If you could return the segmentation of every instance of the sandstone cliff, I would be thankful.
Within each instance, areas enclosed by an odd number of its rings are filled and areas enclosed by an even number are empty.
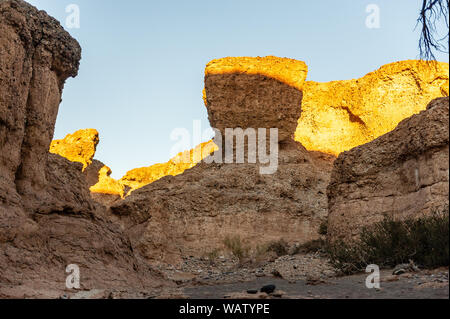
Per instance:
[[[292,139],[301,111],[303,85],[307,75],[308,69],[304,62],[284,58],[271,57],[253,58],[248,57],[238,58],[226,58],[212,61],[207,65],[205,73],[205,100],[211,126],[219,130],[224,135],[225,128],[279,128],[279,141]]]
[[[83,130],[80,130],[72,134],[67,135],[64,139],[60,140],[52,140],[50,147],[50,152],[64,157],[73,162],[78,162],[83,164],[83,170],[87,168],[91,164],[95,154],[97,146],[99,142],[99,134],[97,130],[93,129],[87,129]]]
[[[318,237],[317,230],[320,224],[327,217],[327,204],[326,191],[333,158],[319,153],[309,153],[303,146],[289,138],[294,133],[301,110],[302,82],[306,76],[306,66],[301,62],[296,63],[288,59],[276,59],[276,67],[271,72],[278,70],[283,74],[303,70],[303,74],[295,84],[280,82],[280,76],[263,71],[275,61],[273,57],[263,58],[239,58],[219,60],[208,65],[205,80],[208,111],[212,125],[221,128],[232,127],[280,127],[279,162],[277,171],[272,175],[261,175],[259,168],[267,164],[239,164],[201,163],[178,176],[168,176],[135,191],[124,200],[113,205],[111,210],[127,228],[134,248],[150,260],[177,261],[182,256],[190,255],[199,256],[221,247],[226,236],[239,235],[245,243],[253,247],[282,238],[291,243],[302,243]],[[214,72],[209,72],[212,66],[226,65],[221,75],[222,67],[214,68]],[[243,70],[257,70],[254,72],[243,72]]]
[[[344,151],[371,141],[377,137],[392,130],[401,120],[421,111],[426,103],[436,97],[448,94],[448,63],[428,63],[421,61],[401,61],[386,65],[358,80],[336,81],[326,83],[304,82],[307,72],[307,67],[303,62],[275,57],[264,58],[229,58],[214,60],[207,64],[205,88],[210,78],[217,82],[218,77],[222,79],[222,86],[227,84],[227,77],[234,77],[233,73],[245,75],[248,81],[240,80],[239,86],[234,87],[234,92],[226,92],[230,87],[224,87],[207,95],[204,89],[204,102],[208,106],[210,120],[222,131],[231,124],[241,127],[278,127],[281,132],[280,140],[288,138],[293,127],[298,126],[294,137],[308,149],[336,155]],[[95,168],[95,177],[99,177],[96,184],[90,185],[93,196],[99,201],[107,205],[129,194],[133,191],[169,175],[176,176],[193,167],[214,151],[217,146],[212,142],[200,144],[193,150],[181,153],[168,162],[131,170],[118,181],[110,177],[111,169],[104,165]],[[95,130],[81,130],[60,141],[53,141],[51,151],[67,158],[84,164],[84,169],[89,165],[95,152],[98,135]],[[270,91],[265,80],[257,81],[258,77],[267,77],[280,84],[279,86],[294,93]],[[270,103],[276,111],[270,114],[258,108]],[[233,106],[236,101],[242,102],[244,96],[242,92],[253,92],[253,96],[245,95],[246,103]],[[247,117],[246,108],[262,113]],[[225,111],[229,114],[217,121],[216,114]],[[291,121],[299,116],[298,124]],[[281,119],[284,126],[277,125]],[[285,105],[291,105],[292,109],[287,109]],[[179,161],[182,157],[189,160]],[[303,101],[299,92],[303,92]]]
[[[23,298],[25,290],[31,296],[58,294],[65,290],[66,266],[75,263],[80,266],[83,279],[81,283],[83,289],[106,287],[124,287],[132,285],[136,287],[150,287],[158,283],[155,277],[134,253],[126,236],[119,227],[104,219],[99,213],[99,208],[90,198],[86,180],[82,173],[82,164],[69,161],[48,151],[52,140],[57,113],[65,80],[77,74],[81,52],[80,46],[60,25],[56,20],[21,0],[0,0],[0,95],[0,295]]]
[[[449,181],[449,97],[438,99],[432,102],[426,110],[403,121],[392,131],[367,144],[360,146],[340,155],[335,162],[330,184],[328,188],[329,206],[328,230],[330,240],[342,239],[347,240],[357,237],[361,227],[381,220],[385,214],[397,218],[401,218],[420,216],[443,208],[448,205]]]
[[[449,63],[430,62],[410,60],[397,62],[382,66],[379,70],[372,72],[357,80],[335,81],[327,83],[305,82],[303,92],[302,112],[294,138],[301,143],[309,150],[314,150],[336,155],[368,142],[394,129],[400,121],[424,110],[428,102],[435,98],[448,96],[449,87]]]
[[[126,173],[126,175],[121,178],[119,182],[129,188],[130,192],[124,192],[129,195],[133,191],[156,181],[166,176],[175,176],[183,173],[184,171],[193,167],[216,150],[217,146],[211,141],[199,145],[192,150],[183,152],[179,154],[167,162],[165,163],[157,164],[147,167],[134,169]]]

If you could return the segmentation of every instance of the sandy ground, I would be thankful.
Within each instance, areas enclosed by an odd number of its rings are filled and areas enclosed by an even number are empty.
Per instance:
[[[330,278],[322,282],[316,283],[312,283],[305,280],[301,280],[294,282],[278,278],[262,277],[253,281],[218,285],[206,286],[186,287],[183,291],[187,298],[196,299],[246,298],[262,298],[258,295],[253,296],[245,292],[250,289],[259,289],[265,285],[271,284],[276,285],[277,289],[284,292],[282,298],[305,299],[449,299],[448,269],[439,269],[432,272],[422,272],[397,276],[392,276],[392,270],[385,270],[381,272],[381,278],[380,289],[368,289],[365,284],[367,274],[361,274],[337,278]]]

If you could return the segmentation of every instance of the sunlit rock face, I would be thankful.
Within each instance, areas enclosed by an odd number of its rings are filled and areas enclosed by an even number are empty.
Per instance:
[[[341,154],[335,162],[328,191],[329,204],[328,233],[330,241],[355,239],[359,235],[361,228],[379,221],[386,215],[399,219],[428,215],[448,207],[449,179],[449,97],[434,100],[427,106],[425,105],[426,110],[403,121],[392,131],[371,142]]]
[[[400,121],[424,110],[428,102],[435,98],[448,96],[449,87],[449,63],[437,63],[412,60],[397,62],[383,66],[379,69],[357,80],[336,81],[325,83],[305,82],[303,91],[302,112],[294,138],[301,143],[309,150],[314,150],[336,155],[368,142],[394,129]]]
[[[334,157],[323,153],[307,151],[301,144],[292,140],[300,114],[303,82],[306,77],[306,65],[302,62],[271,57],[263,58],[249,58],[245,57],[216,60],[207,65],[205,79],[205,97],[211,126],[219,129],[223,134],[225,128],[279,128],[279,140],[274,142],[280,151],[275,155],[277,163],[274,174],[262,175],[261,170],[268,163],[221,163],[205,161],[177,176],[167,176],[135,191],[123,200],[111,206],[111,211],[125,226],[132,240],[133,248],[151,261],[180,262],[183,256],[200,256],[221,248],[226,237],[239,235],[245,246],[254,248],[282,238],[290,244],[301,244],[319,237],[318,230],[321,223],[325,221],[328,211],[326,188],[329,182]]]
[[[308,69],[304,62],[291,59],[270,56],[257,58],[245,57],[233,57],[214,60],[207,65],[205,73],[205,102],[208,110],[209,120],[212,127],[218,129],[224,137],[225,128],[240,128],[244,129],[251,128],[278,128],[280,141],[292,139],[301,113],[302,93],[303,85],[307,75]]]
[[[92,196],[96,201],[108,206],[118,200],[122,199],[133,191],[158,180],[165,176],[176,176],[193,167],[216,150],[217,146],[212,141],[203,143],[191,150],[182,152],[167,162],[153,165],[149,167],[137,168],[130,171],[123,177],[118,180],[111,177],[112,171],[109,167],[99,161],[94,159],[96,148],[99,142],[99,135],[96,129],[82,129],[72,134],[68,134],[63,140],[55,140],[51,143],[50,152],[61,156],[72,162],[83,164],[82,169],[87,180],[88,186]]]
[[[125,186],[119,181],[114,179],[110,176],[112,173],[111,169],[100,161],[94,159],[97,146],[100,140],[98,131],[94,129],[81,129],[72,134],[68,134],[64,139],[51,141],[50,152],[61,156],[72,162],[81,163],[84,174],[92,197],[101,204],[108,205],[124,197]]]
[[[73,162],[78,162],[83,164],[83,170],[87,168],[91,163],[96,151],[96,148],[99,142],[99,134],[97,130],[93,129],[84,129],[68,135],[62,140],[53,140],[50,146],[50,152],[61,156]]]
[[[124,195],[125,189],[124,185],[119,181],[111,177],[112,171],[108,166],[97,160],[93,160],[91,166],[90,164],[84,172],[86,176],[91,194],[92,198],[96,201],[106,206],[108,206],[117,201],[123,199]]]
[[[175,176],[181,174],[186,170],[195,166],[202,160],[207,157],[217,149],[217,146],[211,141],[199,145],[193,149],[180,153],[166,163],[156,164],[148,167],[133,169],[120,179],[120,182],[132,192],[133,191],[158,180],[166,176]],[[129,195],[129,192],[125,193]]]

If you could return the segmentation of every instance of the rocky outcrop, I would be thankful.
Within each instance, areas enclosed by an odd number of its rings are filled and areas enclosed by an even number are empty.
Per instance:
[[[72,162],[83,164],[81,168],[86,178],[87,186],[91,193],[91,197],[97,202],[107,207],[114,202],[123,198],[126,186],[119,181],[114,179],[110,176],[112,172],[110,168],[101,162],[93,159],[95,155],[96,149],[99,142],[99,134],[97,130],[93,129],[82,129],[72,134],[68,134],[64,139],[51,141],[50,152],[61,156]]]
[[[332,159],[308,152],[298,143],[292,141],[280,147],[280,162],[278,170],[274,175],[259,175],[259,165],[251,164],[210,164],[202,163],[176,177],[168,176],[135,191],[123,201],[112,206],[111,211],[128,225],[130,237],[134,247],[150,260],[176,262],[182,256],[201,256],[222,247],[226,237],[240,236],[245,245],[253,248],[282,238],[289,243],[303,243],[318,237],[317,231],[321,222],[325,220],[327,215],[326,189],[332,164]]]
[[[449,184],[449,97],[435,100],[429,104],[428,109],[403,121],[392,131],[367,144],[360,146],[340,155],[334,165],[330,184],[328,188],[329,206],[328,230],[330,241],[349,240],[357,237],[362,227],[381,220],[385,214],[400,219],[419,216],[441,210],[448,204]]]
[[[230,57],[211,61],[206,67],[205,86],[205,100],[211,126],[219,130],[224,137],[226,128],[255,128],[279,128],[279,141],[292,139],[301,111],[303,85],[307,75],[308,69],[305,63],[291,59],[270,56],[254,58],[248,57],[240,58]]]
[[[112,213],[118,217],[128,231],[134,248],[149,260],[175,262],[185,255],[200,256],[222,247],[225,239],[231,236],[240,236],[244,244],[255,247],[282,238],[289,243],[302,243],[317,238],[320,223],[326,219],[327,211],[326,187],[329,181],[329,175],[334,157],[318,153],[310,153],[300,144],[288,138],[293,135],[298,117],[301,111],[302,82],[306,75],[304,63],[286,59],[269,58],[243,58],[226,59],[222,61],[214,61],[208,65],[205,80],[208,111],[212,125],[221,128],[249,127],[262,128],[277,127],[282,132],[279,145],[278,168],[273,175],[260,175],[260,168],[268,164],[232,164],[210,163],[211,157],[177,177],[168,176],[135,191],[123,201],[111,206]],[[281,81],[278,71],[282,74],[291,74],[299,71],[303,72],[295,83]]]
[[[309,150],[314,150],[336,155],[360,145],[370,142],[376,138],[393,130],[400,121],[424,110],[428,102],[435,98],[448,96],[449,64],[445,63],[409,60],[389,64],[357,80],[337,81],[325,83],[305,82],[303,92],[302,112],[294,138],[301,143]]]
[[[58,22],[24,2],[11,0],[0,2],[0,71],[0,136],[2,150],[0,154],[0,189],[7,199],[23,202],[28,210],[36,209],[43,200],[53,201],[45,191],[47,183],[46,170],[48,151],[53,134],[57,114],[65,79],[71,76],[76,76],[81,55],[80,45],[65,32]]]
[[[90,171],[87,175],[88,181],[90,181],[90,189],[92,198],[96,201],[108,207],[113,203],[123,198],[127,190],[126,186],[119,181],[111,177],[112,171],[109,167],[98,161],[94,160],[93,164],[90,165],[86,171]],[[97,176],[94,180],[94,173]]]
[[[81,55],[80,46],[60,25],[56,20],[21,0],[0,0],[0,183],[0,296],[24,297],[23,292],[27,288],[31,296],[56,294],[65,290],[66,267],[70,264],[80,265],[82,289],[109,287],[151,287],[159,282],[134,253],[126,236],[120,228],[102,217],[98,206],[91,200],[85,177],[82,172],[82,164],[74,163],[48,151],[50,146],[64,82],[70,76],[76,76]]]
[[[147,167],[134,169],[126,173],[127,174],[118,181],[130,190],[124,193],[128,195],[133,191],[156,181],[166,176],[176,176],[181,174],[185,171],[197,165],[201,161],[215,151],[218,147],[212,141],[203,143],[191,150],[180,153],[166,163],[157,164]]]
[[[165,176],[175,176],[181,174],[186,170],[193,167],[216,150],[217,146],[212,141],[201,144],[189,151],[182,152],[167,162],[146,167],[134,169],[128,172],[119,181],[111,177],[112,171],[109,167],[99,161],[94,159],[96,148],[99,142],[99,135],[96,129],[82,129],[72,134],[68,134],[64,139],[51,141],[50,152],[61,156],[73,162],[79,163],[83,164],[82,169],[86,178],[92,197],[95,201],[107,206],[123,198],[128,195],[133,191],[160,179]]]
[[[84,129],[68,135],[62,140],[52,140],[50,147],[50,152],[64,157],[73,162],[78,162],[83,164],[83,171],[91,164],[95,154],[97,146],[99,142],[99,134],[97,130],[93,129]]]

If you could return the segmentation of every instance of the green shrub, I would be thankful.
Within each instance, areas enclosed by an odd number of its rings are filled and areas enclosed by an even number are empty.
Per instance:
[[[430,268],[449,265],[449,221],[448,206],[441,212],[437,212],[430,216],[402,221],[397,221],[389,217],[376,224],[363,228],[359,240],[351,243],[336,242],[327,248],[332,264],[344,274],[348,274],[364,270],[367,265],[376,264],[381,267],[394,267],[399,264],[406,263],[412,260],[421,267]]]

